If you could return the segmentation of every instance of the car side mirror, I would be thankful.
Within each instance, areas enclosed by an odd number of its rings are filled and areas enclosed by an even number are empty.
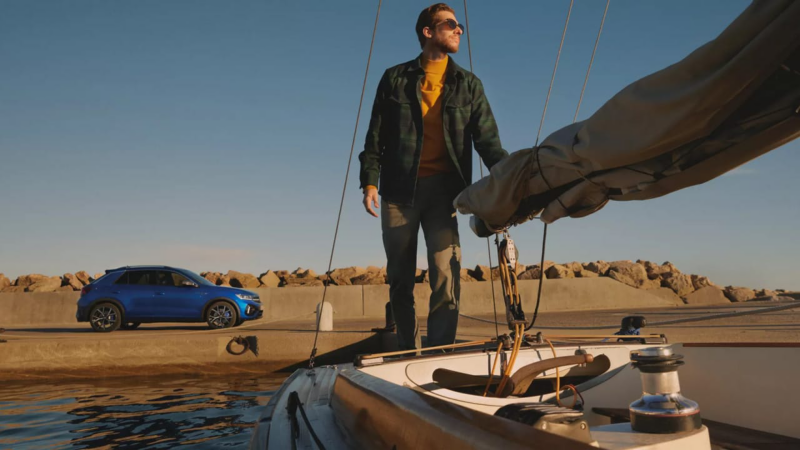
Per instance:
[[[195,283],[189,280],[184,280],[181,284],[182,286],[187,287],[196,287],[199,286]]]

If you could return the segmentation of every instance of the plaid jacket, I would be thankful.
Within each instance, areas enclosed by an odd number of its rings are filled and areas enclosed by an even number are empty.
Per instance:
[[[380,81],[374,103],[364,150],[359,156],[361,165],[360,184],[362,189],[369,185],[380,186],[380,194],[386,201],[409,205],[413,203],[423,139],[423,124],[420,85],[424,72],[420,64],[421,55],[415,59],[388,69]],[[486,165],[490,168],[508,154],[501,146],[497,126],[480,80],[473,74],[461,68],[450,58],[446,69],[445,82],[441,92],[445,144],[448,152],[466,187],[472,182],[472,143]]]

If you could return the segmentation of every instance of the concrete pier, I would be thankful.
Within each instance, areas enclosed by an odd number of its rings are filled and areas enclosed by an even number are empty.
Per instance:
[[[544,280],[540,311],[579,311],[624,308],[674,306],[683,304],[682,300],[669,289],[643,290],[633,288],[609,278],[597,278]],[[58,292],[54,293],[0,293],[0,327],[27,326],[75,323],[76,304],[80,294],[76,292]],[[344,319],[383,317],[388,296],[388,285],[367,285],[363,286],[329,286],[324,300],[333,306],[335,320]],[[264,308],[263,320],[270,321],[295,319],[313,313],[323,294],[323,287],[294,287],[249,289],[259,294]],[[460,311],[467,315],[493,313],[492,283],[487,282],[462,283]],[[521,280],[518,286],[525,308],[534,308],[539,283],[535,280]],[[415,288],[418,315],[426,318],[430,291],[428,284],[417,284]],[[500,282],[494,282],[494,297],[498,311],[504,309]]]
[[[322,295],[322,288],[279,288],[259,290],[265,310],[264,318],[230,329],[210,330],[203,324],[144,324],[137,330],[96,333],[85,323],[76,323],[74,316],[78,293],[34,294],[0,294],[0,328],[7,329],[0,337],[8,342],[0,343],[0,380],[21,379],[52,379],[155,375],[170,373],[219,374],[234,372],[261,374],[305,366],[314,341],[314,310]],[[651,321],[773,306],[775,302],[755,302],[701,308],[685,305],[671,292],[638,290],[609,279],[545,280],[537,331],[554,334],[581,334],[614,333],[625,314],[642,313]],[[384,325],[384,306],[388,298],[388,286],[345,286],[328,288],[326,299],[334,308],[333,331],[319,333],[317,365],[350,362],[355,355],[393,350],[395,343],[392,333],[375,333],[370,329]],[[799,308],[778,313],[645,329],[650,333],[666,333],[671,342],[800,342],[800,312]],[[465,283],[463,288],[458,340],[471,340],[494,337],[495,325],[470,318],[492,319],[491,283]],[[530,319],[534,306],[538,282],[520,282],[524,307]],[[423,336],[427,309],[427,286],[417,285],[418,311]],[[501,296],[496,294],[497,308],[501,323],[504,316]],[[506,332],[504,325],[498,325],[500,333]]]

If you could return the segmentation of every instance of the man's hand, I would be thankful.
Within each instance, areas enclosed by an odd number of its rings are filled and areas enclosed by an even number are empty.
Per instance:
[[[366,188],[365,187],[363,200],[362,202],[365,208],[368,213],[375,217],[379,217],[377,213],[372,209],[373,205],[377,210],[379,207],[378,196],[378,192],[377,188],[373,186],[370,186]]]

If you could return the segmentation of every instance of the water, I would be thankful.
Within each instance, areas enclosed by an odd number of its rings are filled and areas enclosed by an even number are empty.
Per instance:
[[[166,375],[159,378],[155,377],[73,382],[3,383],[0,387],[0,449],[167,449],[179,446],[184,449],[201,448],[246,448],[253,428],[265,405],[283,381],[284,376],[250,377],[241,375],[222,378],[196,378]]]

